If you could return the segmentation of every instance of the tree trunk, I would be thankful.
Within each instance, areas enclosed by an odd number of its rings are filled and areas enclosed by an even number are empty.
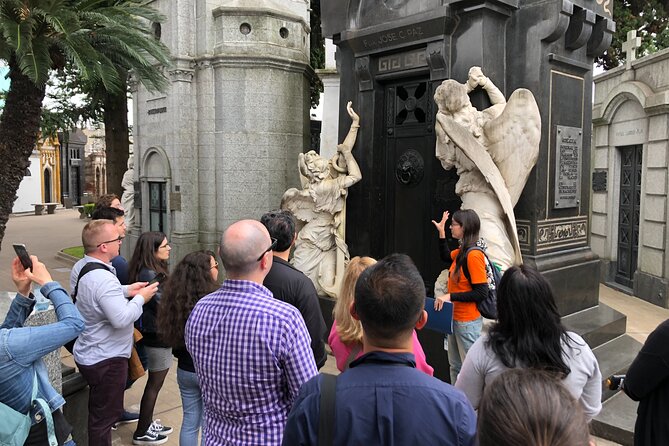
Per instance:
[[[35,148],[40,126],[40,116],[42,104],[45,94],[44,87],[38,87],[27,77],[21,73],[13,57],[9,62],[9,70],[10,86],[6,98],[4,110],[0,119],[0,247],[5,234],[6,224],[16,198],[16,193],[27,169],[30,164],[29,157]]]
[[[104,116],[105,132],[106,154],[107,188],[107,193],[114,193],[120,197],[122,196],[123,190],[121,186],[122,179],[124,174],[127,169],[127,163],[129,155],[129,133],[127,113],[127,83],[123,88],[123,93],[116,95],[106,94],[104,102]]]

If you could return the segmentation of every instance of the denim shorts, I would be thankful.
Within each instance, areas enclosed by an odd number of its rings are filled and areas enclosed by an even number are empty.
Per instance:
[[[172,353],[172,349],[170,348],[153,347],[145,346],[145,349],[148,362],[148,370],[156,372],[165,370],[169,369],[172,364],[173,360]]]

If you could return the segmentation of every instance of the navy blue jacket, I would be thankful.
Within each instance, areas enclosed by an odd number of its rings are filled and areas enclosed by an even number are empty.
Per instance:
[[[369,352],[350,364],[350,369],[340,375],[337,380],[334,438],[333,445],[390,446],[421,445],[469,446],[475,444],[476,428],[476,416],[472,407],[464,394],[453,387],[416,369],[414,355],[409,353]],[[282,442],[283,446],[318,445],[318,435],[321,374],[303,385],[290,413]]]

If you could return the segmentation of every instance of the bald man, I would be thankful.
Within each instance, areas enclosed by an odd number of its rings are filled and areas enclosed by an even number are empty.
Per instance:
[[[310,337],[301,314],[295,307],[275,299],[263,282],[272,265],[272,251],[275,245],[266,228],[258,221],[242,220],[231,225],[221,236],[220,255],[226,271],[226,279],[219,290],[203,298],[197,303],[188,320],[186,330],[186,345],[193,358],[203,397],[205,422],[207,429],[205,445],[280,445],[288,413],[302,384],[318,373],[310,345]]]

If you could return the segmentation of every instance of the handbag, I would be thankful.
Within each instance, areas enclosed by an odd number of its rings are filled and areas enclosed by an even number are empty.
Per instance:
[[[29,434],[32,424],[31,411],[30,409],[26,415],[17,411],[5,404],[0,402],[0,419],[2,419],[2,423],[0,423],[0,446],[23,446]],[[31,399],[31,409],[34,404],[38,405],[42,410],[46,419],[49,446],[57,446],[58,444],[55,434],[55,429],[52,414],[48,404],[43,398],[37,398],[38,386],[37,376],[35,372],[33,383],[33,387]]]
[[[128,361],[128,371],[130,381],[134,381],[145,375],[145,370],[142,364],[138,354],[135,346],[133,345],[131,352],[131,355]],[[141,333],[135,328],[133,334],[133,339],[135,343],[142,339]]]

